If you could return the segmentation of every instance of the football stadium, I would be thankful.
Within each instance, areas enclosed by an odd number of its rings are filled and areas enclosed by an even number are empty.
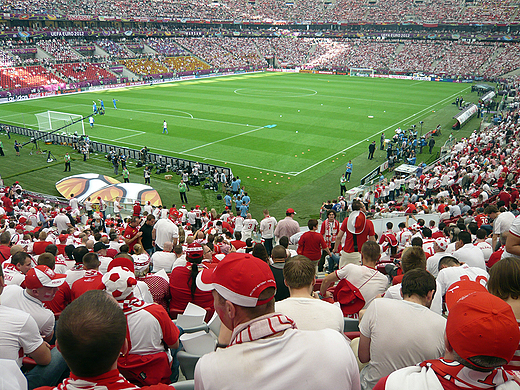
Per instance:
[[[1,389],[131,388],[167,386],[178,389],[300,388],[375,389],[478,388],[483,383],[514,388],[520,338],[517,298],[520,263],[519,175],[520,141],[520,10],[518,0],[493,1],[289,0],[107,1],[102,3],[7,0],[0,5],[0,299],[0,357]],[[331,376],[314,374],[316,359],[332,366]]]

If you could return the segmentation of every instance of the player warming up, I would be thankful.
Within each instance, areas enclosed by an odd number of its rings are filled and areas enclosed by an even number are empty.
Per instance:
[[[167,123],[166,121],[163,121],[163,130],[162,134],[168,134]]]

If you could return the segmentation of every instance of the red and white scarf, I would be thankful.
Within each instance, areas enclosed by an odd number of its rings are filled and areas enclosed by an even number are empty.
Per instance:
[[[128,390],[139,389],[139,387],[129,382],[120,374],[118,370],[113,370],[99,376],[85,379],[80,378],[71,373],[69,378],[66,379],[56,387],[53,390]]]
[[[296,325],[292,319],[284,315],[276,313],[272,313],[256,318],[248,322],[241,324],[234,329],[232,334],[230,346],[236,344],[253,341],[271,336],[289,329],[296,329]]]
[[[501,367],[497,368],[492,371],[482,372],[474,370],[465,366],[458,362],[441,358],[441,359],[430,360],[422,362],[419,366],[431,368],[437,375],[439,377],[453,384],[459,388],[476,390],[479,389],[493,389],[509,381],[513,380],[513,376],[509,374]]]

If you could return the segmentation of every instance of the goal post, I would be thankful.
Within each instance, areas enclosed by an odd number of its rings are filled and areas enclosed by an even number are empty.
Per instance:
[[[85,135],[84,124],[82,115],[53,111],[48,111],[44,112],[35,114],[36,118],[38,122],[38,127],[40,131],[47,131],[45,132],[54,131],[65,126],[67,126],[62,130],[68,133],[74,133],[76,132],[81,135]]]
[[[352,78],[352,76],[365,77],[374,77],[375,72],[374,69],[370,68],[350,68],[350,70],[349,74]]]

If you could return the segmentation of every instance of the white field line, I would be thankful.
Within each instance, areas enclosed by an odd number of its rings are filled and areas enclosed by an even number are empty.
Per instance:
[[[146,134],[146,132],[142,132],[142,131],[136,134],[133,134],[126,136],[114,139],[114,141],[120,141],[120,140],[129,138],[137,136],[144,134]]]
[[[446,101],[451,99],[455,96],[459,95],[463,91],[464,91],[470,88],[469,86],[461,91],[453,94],[448,97],[443,99],[438,102],[431,105],[404,119],[389,126],[382,130],[380,130],[366,138],[370,138],[378,134],[394,127],[412,118],[417,116],[419,114],[431,109],[433,107]],[[338,152],[327,157],[296,173],[292,173],[294,177],[297,176],[307,171],[337,155],[342,153],[364,142],[367,139],[364,139]]]
[[[95,125],[95,126],[111,128],[115,129],[128,131],[137,133],[142,134],[147,132],[145,132],[136,130],[113,126],[100,124]]]

